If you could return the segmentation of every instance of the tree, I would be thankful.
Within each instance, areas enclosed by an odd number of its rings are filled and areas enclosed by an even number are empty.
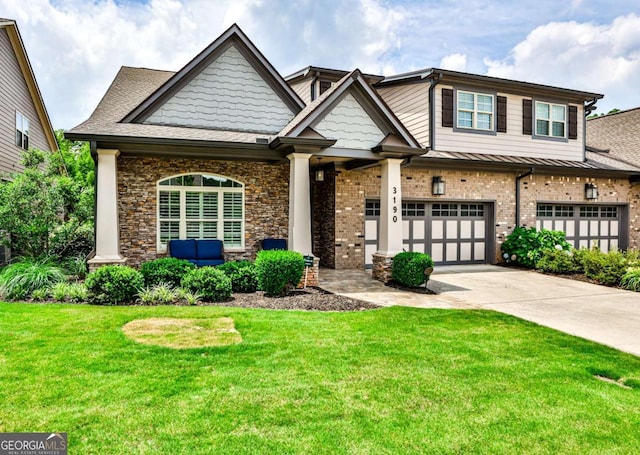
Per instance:
[[[0,184],[0,241],[19,255],[37,257],[49,255],[66,256],[89,253],[93,246],[93,227],[95,167],[87,144],[65,140],[62,131],[56,131],[60,153],[50,154],[33,148],[23,154],[22,163],[25,167],[24,173],[12,175],[9,181]]]

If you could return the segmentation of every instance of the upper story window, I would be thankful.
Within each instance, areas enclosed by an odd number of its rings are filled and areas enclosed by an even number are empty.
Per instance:
[[[457,90],[457,128],[466,128],[489,131],[493,130],[494,114],[494,99],[493,95]]]
[[[566,138],[566,106],[562,105],[536,101],[535,106],[535,134],[538,136],[542,136],[558,138]]]
[[[30,149],[29,148],[29,120],[24,116],[20,112],[16,111],[16,145],[26,150]]]
[[[158,243],[160,251],[164,251],[170,239],[218,239],[223,240],[225,248],[244,248],[244,187],[240,182],[220,176],[197,174],[191,174],[169,178],[158,182]]]

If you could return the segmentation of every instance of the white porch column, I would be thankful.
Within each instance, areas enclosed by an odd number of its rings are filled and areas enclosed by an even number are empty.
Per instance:
[[[127,261],[119,253],[118,195],[117,188],[117,157],[120,152],[115,149],[98,149],[97,178],[96,222],[96,254],[88,263],[93,264],[120,263]]]
[[[309,160],[312,155],[305,153],[292,153],[286,156],[290,161],[289,202],[289,223],[288,250],[296,251],[306,255],[312,255],[311,228],[310,182],[309,173],[310,169]]]
[[[401,170],[400,165],[404,160],[389,158],[381,161],[382,172],[381,185],[380,228],[380,235],[377,254],[382,256],[391,257],[402,251],[403,247],[402,213]]]

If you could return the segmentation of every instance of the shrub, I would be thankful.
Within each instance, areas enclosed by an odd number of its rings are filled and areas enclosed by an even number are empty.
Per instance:
[[[139,296],[138,301],[143,304],[149,305],[162,304],[166,305],[175,303],[177,299],[176,293],[171,285],[167,283],[161,283],[150,287],[147,287],[139,291],[138,296]]]
[[[175,292],[177,299],[183,303],[187,305],[197,305],[200,301],[202,297],[200,294],[190,292],[182,288],[177,288]]]
[[[572,249],[572,251],[574,262],[576,268],[576,272],[580,273],[584,273],[584,262],[585,258],[589,253],[590,250],[586,248],[581,248],[579,249]]]
[[[625,274],[622,277],[620,281],[620,285],[626,289],[637,292],[640,292],[640,268],[629,268]]]
[[[236,262],[227,262],[217,267],[220,271],[221,270],[231,279],[233,292],[244,293],[252,293],[256,291],[257,287],[257,274],[256,269],[253,263],[249,261],[238,261]]]
[[[232,287],[231,280],[223,271],[213,267],[207,266],[192,270],[183,277],[181,283],[182,287],[191,292],[200,294],[203,300],[210,301],[223,301],[229,299],[232,293]]]
[[[566,250],[570,250],[571,246],[566,240],[566,236],[564,232],[560,231],[549,231],[544,229],[537,231],[535,227],[528,228],[516,227],[511,234],[507,237],[502,245],[503,257],[507,263],[511,262],[525,266],[525,267],[534,268],[545,250],[557,249]]]
[[[68,293],[68,283],[64,282],[57,283],[51,288],[50,293],[53,300],[58,302],[62,302],[66,301]]]
[[[41,288],[33,291],[31,294],[32,299],[39,302],[48,300],[50,297],[50,293],[49,289],[45,288]]]
[[[304,257],[298,252],[283,250],[263,250],[258,253],[255,264],[258,282],[258,288],[264,291],[267,296],[276,296],[285,294],[299,283],[304,271]]]
[[[87,273],[87,268],[86,259],[85,255],[80,254],[64,259],[62,263],[62,267],[67,275],[73,276],[81,280],[85,278]]]
[[[175,287],[179,287],[183,277],[189,272],[195,268],[195,265],[184,259],[170,258],[163,258],[143,263],[139,269],[143,276],[146,286],[151,287],[158,285],[162,283],[169,284]]]
[[[433,259],[427,254],[416,252],[403,252],[398,254],[393,258],[392,271],[392,278],[401,285],[409,287],[419,287],[429,279],[425,274],[425,269],[429,268],[433,268]]]
[[[617,250],[613,250],[606,253],[601,252],[597,247],[585,252],[582,259],[583,261],[584,272],[587,277],[605,285],[614,286],[620,284],[621,279],[625,273],[627,268],[627,262],[623,253]]]
[[[34,290],[47,288],[58,282],[64,281],[65,277],[63,271],[48,258],[43,258],[39,259],[24,259],[5,267],[0,275],[0,294],[5,298],[13,300],[23,299],[29,296]]]
[[[133,302],[139,289],[143,288],[144,280],[142,274],[133,268],[125,266],[112,265],[108,265],[99,268],[88,275],[85,282],[88,292],[88,299],[89,303],[98,304],[124,304]]]
[[[580,272],[580,266],[576,262],[573,251],[575,250],[570,251],[555,249],[544,250],[541,257],[538,261],[536,267],[546,272],[557,273],[575,273]]]

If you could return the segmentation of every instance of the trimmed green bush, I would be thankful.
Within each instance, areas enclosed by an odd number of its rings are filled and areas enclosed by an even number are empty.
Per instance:
[[[199,294],[203,300],[216,302],[228,300],[232,294],[232,286],[231,279],[221,270],[214,267],[207,266],[192,270],[182,278],[181,286],[190,292]]]
[[[503,257],[506,263],[514,263],[531,268],[535,268],[545,250],[561,249],[567,251],[571,249],[571,245],[567,242],[565,233],[561,231],[551,231],[543,229],[538,231],[533,227],[529,228],[517,227],[507,237],[502,245]]]
[[[585,275],[589,278],[595,280],[604,285],[613,286],[620,284],[620,281],[627,270],[627,262],[623,253],[616,250],[609,251],[608,253],[603,253],[597,247],[585,252],[582,259]]]
[[[286,294],[289,290],[295,288],[302,277],[304,270],[304,259],[303,255],[297,252],[284,250],[263,250],[258,253],[255,264],[258,282],[258,288],[264,291],[267,296],[278,296]]]
[[[536,268],[546,272],[555,273],[577,273],[581,271],[581,266],[577,264],[574,255],[575,250],[569,251],[558,249],[544,250],[541,257],[537,263]]]
[[[26,258],[9,265],[3,269],[0,275],[0,296],[7,299],[14,300],[19,300],[27,298],[34,291],[39,289],[48,288],[57,283],[65,280],[65,276],[61,268],[56,265],[50,258],[42,258],[38,259],[30,258]]]
[[[433,259],[427,254],[416,252],[403,252],[394,256],[392,267],[392,278],[398,283],[403,286],[410,287],[418,287],[425,283],[428,279],[424,272],[428,268],[433,268]]]
[[[168,257],[169,258],[162,258],[143,263],[140,267],[140,271],[144,277],[145,285],[149,287],[157,286],[163,283],[169,284],[175,287],[179,287],[183,277],[189,272],[195,268],[195,265],[186,260]]]
[[[85,282],[88,292],[88,302],[94,304],[114,305],[121,304],[126,304],[134,302],[137,294],[144,284],[144,279],[141,273],[135,269],[127,266],[107,265],[100,268],[88,274]]]
[[[629,268],[626,272],[621,279],[620,284],[625,289],[637,292],[640,292],[640,268]]]
[[[233,292],[242,293],[252,293],[256,291],[257,287],[257,274],[256,269],[253,263],[249,261],[239,261],[235,262],[227,262],[216,267],[223,272],[231,279]]]

